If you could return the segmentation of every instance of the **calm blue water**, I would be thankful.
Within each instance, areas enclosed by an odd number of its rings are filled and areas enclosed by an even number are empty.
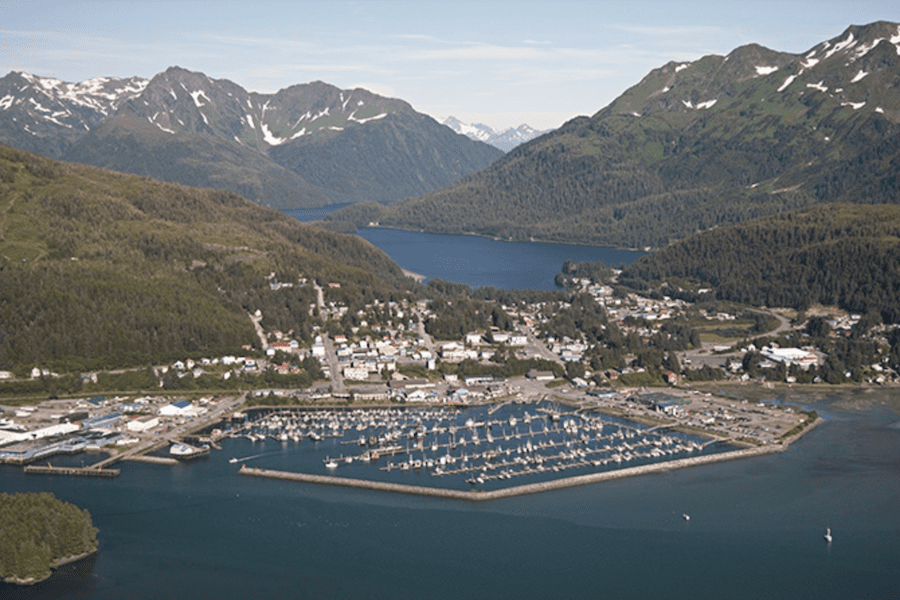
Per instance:
[[[474,236],[437,234],[382,228],[361,228],[357,234],[385,252],[401,267],[430,279],[436,278],[477,287],[490,286],[505,289],[555,289],[554,278],[566,260],[600,262],[613,266],[630,263],[646,253],[612,248],[533,242],[505,242]],[[317,220],[336,209],[328,207],[321,209],[284,211],[289,215],[302,221]]]
[[[241,477],[227,459],[243,448],[226,448],[199,462],[172,467],[128,463],[117,480],[26,476],[16,467],[0,467],[3,491],[49,491],[89,509],[100,531],[101,550],[95,561],[30,589],[0,588],[0,597],[98,599],[145,598],[479,598],[894,598],[900,589],[900,416],[880,406],[858,412],[838,412],[824,400],[810,405],[829,418],[786,453],[479,504]],[[826,525],[832,528],[835,542],[828,547],[822,538]]]

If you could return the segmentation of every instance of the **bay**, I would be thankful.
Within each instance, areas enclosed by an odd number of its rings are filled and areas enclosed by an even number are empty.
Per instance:
[[[469,235],[438,234],[378,227],[359,228],[357,234],[385,252],[401,267],[429,279],[439,279],[476,287],[495,287],[503,289],[531,289],[546,290],[555,289],[554,279],[566,260],[577,262],[602,262],[610,266],[628,265],[646,252],[602,247],[538,242],[509,242]],[[289,210],[284,213],[303,222],[320,219],[334,210],[327,207],[321,209]]]
[[[0,467],[2,491],[50,491],[89,510],[99,531],[100,551],[93,562],[30,588],[0,587],[2,598],[61,598],[88,599],[190,597],[232,599],[251,597],[329,598],[691,598],[828,598],[895,597],[900,577],[900,430],[897,410],[882,405],[892,390],[862,390],[801,402],[827,419],[784,453],[478,504],[450,500],[241,477],[227,458],[246,450],[247,440],[226,440],[224,450],[199,461],[173,467],[125,462],[119,479],[26,476],[17,467]],[[823,541],[825,527],[832,528],[833,544]],[[795,402],[803,398],[782,396],[777,401]],[[290,466],[287,454],[278,463]]]

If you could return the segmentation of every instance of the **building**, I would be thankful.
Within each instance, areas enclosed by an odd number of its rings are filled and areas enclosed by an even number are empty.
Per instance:
[[[130,420],[127,424],[127,430],[134,432],[139,432],[148,431],[158,426],[159,424],[159,419],[155,416],[148,416]]]
[[[180,400],[162,407],[159,411],[159,415],[164,416],[185,416],[191,413],[192,406],[191,403],[185,400]]]

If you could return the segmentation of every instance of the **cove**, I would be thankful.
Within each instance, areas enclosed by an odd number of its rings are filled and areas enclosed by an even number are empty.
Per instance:
[[[601,247],[541,242],[509,242],[469,235],[440,234],[376,227],[360,228],[357,234],[385,252],[402,268],[430,279],[440,279],[474,287],[494,287],[504,289],[529,289],[548,290],[555,289],[554,279],[566,260],[577,262],[602,262],[610,266],[627,265],[647,253],[640,251]],[[326,209],[294,210],[283,211],[288,215],[302,221],[320,219],[327,213]]]

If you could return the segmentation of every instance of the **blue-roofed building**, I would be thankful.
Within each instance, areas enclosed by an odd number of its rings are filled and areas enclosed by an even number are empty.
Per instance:
[[[185,400],[181,400],[168,404],[160,409],[159,414],[163,416],[179,416],[188,414],[192,411],[192,406],[190,402]]]
[[[118,412],[108,413],[109,414],[93,417],[82,421],[82,428],[85,429],[108,428],[117,423],[122,417],[121,413]]]

